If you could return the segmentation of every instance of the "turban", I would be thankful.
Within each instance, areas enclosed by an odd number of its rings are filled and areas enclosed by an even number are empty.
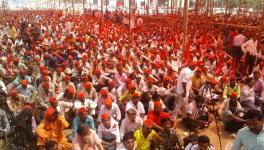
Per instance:
[[[49,100],[50,103],[57,103],[57,99],[54,97],[50,97]]]
[[[101,119],[104,120],[111,118],[110,117],[109,113],[105,113],[101,115]]]
[[[110,98],[106,98],[104,101],[104,105],[107,107],[111,107],[112,105],[112,100]]]
[[[26,80],[21,80],[20,83],[22,86],[27,86],[28,85],[28,81]]]

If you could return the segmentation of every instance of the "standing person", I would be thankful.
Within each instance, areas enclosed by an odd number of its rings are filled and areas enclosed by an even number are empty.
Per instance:
[[[192,81],[193,71],[195,68],[195,63],[192,63],[188,66],[181,69],[183,70],[180,71],[177,83],[176,93],[178,94],[178,102],[175,108],[174,109],[173,113],[174,117],[176,117],[180,110],[184,105],[184,101],[186,100],[189,95],[189,93],[191,89]]]
[[[242,52],[241,46],[244,42],[245,43],[247,38],[242,34],[242,30],[238,30],[238,35],[235,36],[233,42],[233,46],[234,46],[231,52],[232,57],[236,59],[237,63],[238,63],[243,55],[243,50]]]
[[[249,40],[243,44],[241,46],[242,51],[245,53],[245,59],[244,70],[246,74],[250,75],[252,73],[254,65],[255,65],[257,54],[258,56],[257,48],[258,40],[256,40],[256,38],[252,36],[250,40]]]
[[[247,127],[245,127],[240,130],[239,130],[234,143],[231,149],[232,150],[239,150],[243,147],[244,150],[260,150],[264,149],[264,130],[263,125],[264,121],[263,120],[263,116],[261,112],[257,110],[251,109],[246,113],[245,117],[247,123]]]

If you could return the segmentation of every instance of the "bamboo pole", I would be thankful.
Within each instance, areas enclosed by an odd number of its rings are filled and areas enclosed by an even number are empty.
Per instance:
[[[129,29],[128,42],[128,48],[130,51],[130,45],[131,39],[130,35],[131,37],[131,0],[129,0]]]
[[[188,31],[187,33],[188,29],[188,10],[189,0],[184,0],[184,27],[183,32],[184,30],[183,45],[183,50],[182,55],[186,49],[187,37]]]
[[[83,14],[85,11],[85,0],[83,0]]]
[[[264,1],[262,1],[262,32],[264,32]]]
[[[208,16],[210,4],[210,0],[206,0],[206,16]]]

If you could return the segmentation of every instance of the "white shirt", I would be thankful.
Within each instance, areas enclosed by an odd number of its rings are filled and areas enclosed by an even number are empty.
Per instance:
[[[78,110],[79,109],[82,107],[86,107],[84,108],[90,107],[92,109],[91,114],[92,115],[96,114],[95,113],[95,110],[97,106],[97,103],[96,103],[89,99],[85,99],[84,102],[78,101],[80,100],[75,100],[74,104],[74,108]]]
[[[148,108],[148,112],[155,110],[154,109],[154,102],[155,101],[151,100],[149,102]],[[161,99],[160,102],[163,110],[164,109],[166,108],[165,105]]]
[[[141,117],[137,116],[136,115],[135,122],[131,122],[129,118],[126,116],[122,121],[120,128],[120,132],[121,140],[125,134],[126,133],[131,131],[135,132],[134,131],[142,127],[143,125],[143,121]]]
[[[249,101],[253,101],[254,104],[255,100],[255,97],[254,90],[248,86],[246,85],[245,84],[242,88],[240,94],[241,92],[240,97],[240,102],[251,100]]]
[[[145,112],[144,105],[139,101],[137,104],[137,108],[131,100],[126,104],[126,110],[125,108],[126,111],[130,109],[131,108],[135,110],[136,110],[137,113],[137,117],[138,115],[139,117],[143,114],[144,116]]]
[[[102,138],[102,136],[107,134],[108,133],[114,134],[116,137],[116,142],[119,143],[120,143],[121,139],[120,141],[120,134],[119,129],[118,122],[116,121],[112,118],[111,119],[111,124],[110,122],[111,125],[109,129],[105,128],[103,124],[101,123],[98,128],[98,135],[101,140]]]
[[[111,109],[110,110],[105,107],[105,105],[102,106],[99,112],[98,121],[101,122],[101,115],[105,113],[109,113],[111,117],[118,121],[121,119],[121,112],[117,104],[113,102],[112,105]]]
[[[126,149],[123,143],[121,143],[117,148],[117,150],[127,150],[127,147]],[[133,150],[136,150],[136,142],[135,140]]]
[[[6,93],[7,93],[7,89],[4,82],[1,80],[0,81],[0,88]]]
[[[186,86],[186,90],[187,96],[191,88],[192,82],[191,77],[192,79],[193,73],[193,72],[189,67],[185,67],[180,71],[177,83],[177,88],[176,90],[177,94],[182,94],[184,93],[184,89],[183,88],[182,83],[186,83],[187,84]]]
[[[257,49],[257,45],[258,41],[256,41],[258,40],[254,41],[251,39],[249,40],[243,44],[242,43],[241,48],[243,52],[249,52],[250,54],[255,56],[258,55]]]
[[[240,46],[244,43],[246,42],[246,37],[244,35],[240,34],[236,36],[235,36],[233,41],[233,45],[236,46]]]

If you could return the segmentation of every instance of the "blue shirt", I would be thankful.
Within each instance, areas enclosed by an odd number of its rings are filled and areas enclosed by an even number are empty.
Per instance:
[[[243,150],[264,150],[264,127],[261,132],[257,135],[250,131],[251,130],[247,127],[245,127],[239,130],[234,143],[231,150],[240,150],[242,146],[243,148]]]
[[[81,122],[80,117],[78,116],[74,118],[73,123],[72,129],[73,135],[74,137],[76,135],[78,127],[80,126]],[[88,115],[86,120],[85,123],[87,123],[91,129],[95,130],[93,117],[89,115]]]

